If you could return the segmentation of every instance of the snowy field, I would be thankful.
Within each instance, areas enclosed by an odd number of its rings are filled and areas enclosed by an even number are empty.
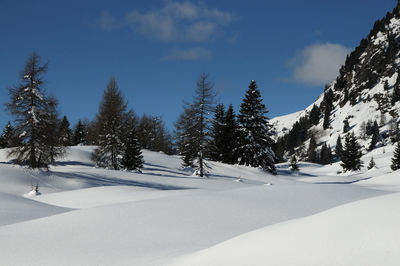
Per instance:
[[[71,147],[66,157],[48,171],[33,171],[6,163],[5,150],[0,150],[0,251],[1,265],[230,265],[364,265],[400,265],[400,171],[392,172],[389,165],[393,150],[380,148],[362,158],[366,165],[372,155],[378,167],[367,171],[365,167],[359,172],[348,174],[340,174],[341,167],[337,164],[322,166],[300,162],[300,173],[292,173],[286,164],[278,165],[278,176],[272,176],[258,169],[207,162],[211,175],[207,178],[192,177],[190,169],[182,169],[179,157],[144,151],[145,167],[142,174],[94,168],[90,156],[93,147]],[[31,185],[39,184],[40,195],[31,192]]]

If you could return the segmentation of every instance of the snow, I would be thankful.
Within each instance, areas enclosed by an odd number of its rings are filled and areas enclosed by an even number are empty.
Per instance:
[[[370,171],[364,168],[358,173],[337,175],[341,169],[338,163],[327,166],[298,162],[299,170],[294,174],[287,163],[277,165],[278,176],[272,176],[260,169],[205,161],[210,175],[206,178],[192,177],[190,169],[182,169],[180,158],[150,151],[142,151],[146,162],[142,173],[95,168],[90,159],[94,146],[77,146],[68,148],[68,154],[48,171],[34,170],[8,164],[5,150],[0,150],[0,250],[2,265],[204,265],[370,265],[392,265],[391,261],[398,258],[399,237],[398,232],[399,215],[394,211],[400,202],[400,198],[396,192],[400,190],[400,180],[397,173],[390,170],[390,159],[394,150],[387,147],[385,153],[378,149],[362,158],[367,163],[372,155],[378,167]],[[39,184],[39,194],[31,189]],[[302,256],[312,251],[315,256]],[[290,258],[296,259],[300,263],[293,263]]]
[[[382,265],[398,265],[400,258],[400,212],[396,212],[400,198],[400,193],[359,201],[341,206],[312,216],[266,227],[240,236],[199,252],[187,256],[176,261],[173,265],[206,265],[210,266],[215,265],[266,265],[287,266],[298,265],[311,266],[330,265],[334,266],[339,265],[367,266]]]

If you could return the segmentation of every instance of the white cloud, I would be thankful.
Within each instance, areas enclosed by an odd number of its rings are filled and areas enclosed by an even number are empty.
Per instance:
[[[188,61],[205,60],[210,58],[212,53],[208,50],[204,48],[198,47],[194,47],[196,48],[184,49],[176,49],[172,50],[171,54],[165,57],[164,56],[164,60],[177,60]]]
[[[110,31],[119,27],[117,21],[118,20],[106,11],[103,11],[100,16],[100,17],[97,22],[98,26],[103,30],[106,31]]]
[[[179,41],[204,42],[220,38],[229,38],[223,28],[232,21],[232,14],[228,12],[206,7],[204,3],[200,2],[193,3],[189,1],[182,2],[172,1],[165,1],[163,7],[146,11],[137,10],[133,10],[126,14],[123,20],[118,24],[116,19],[107,12],[103,12],[98,22],[99,26],[104,30],[111,30],[118,27],[119,24],[131,27],[133,31],[140,33],[149,37],[164,41]]]
[[[346,56],[350,53],[351,49],[338,44],[326,43],[324,44],[318,43],[306,47],[297,54],[294,58],[290,60],[289,65],[293,71],[293,80],[309,85],[323,85],[330,82],[336,78],[339,73],[340,66],[345,63]]]

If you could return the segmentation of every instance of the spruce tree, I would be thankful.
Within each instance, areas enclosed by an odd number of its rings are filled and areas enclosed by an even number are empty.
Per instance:
[[[115,79],[111,78],[103,95],[103,98],[100,104],[99,111],[96,118],[97,126],[99,133],[98,140],[99,144],[97,149],[94,152],[92,158],[96,165],[100,167],[112,168],[116,170],[120,169],[121,165],[121,156],[123,155],[124,147],[123,141],[124,127],[123,128],[124,117],[126,110],[126,103],[119,89]]]
[[[58,132],[58,141],[61,146],[68,146],[72,145],[72,131],[70,128],[70,124],[66,116],[64,115],[62,120],[61,120]]]
[[[86,144],[87,129],[87,125],[82,120],[78,120],[74,130],[72,140],[73,138],[73,145],[81,145]]]
[[[309,117],[311,125],[317,125],[319,123],[320,119],[320,111],[318,107],[319,106],[313,105],[313,107],[310,112]]]
[[[290,162],[290,166],[289,167],[291,171],[298,171],[299,169],[298,165],[297,164],[297,159],[295,155],[292,155]]]
[[[324,93],[324,97],[323,101],[325,109],[324,111],[324,115],[323,128],[326,129],[329,127],[330,123],[330,116],[331,112],[333,109],[333,103],[334,97],[333,93],[331,89],[329,89]]]
[[[18,136],[16,136],[16,133],[14,127],[12,126],[10,121],[8,121],[8,122],[4,129],[3,130],[2,134],[0,136],[0,148],[7,148],[16,147],[20,145],[21,143]]]
[[[347,133],[350,129],[350,126],[348,120],[349,119],[345,119],[343,122],[343,133]]]
[[[228,109],[225,116],[225,123],[223,128],[224,134],[224,146],[222,154],[222,162],[224,163],[233,164],[237,163],[238,159],[238,145],[239,147],[238,138],[238,133],[239,127],[237,122],[235,113],[231,104]]]
[[[399,84],[395,83],[397,84],[394,86],[393,92],[391,97],[391,101],[392,105],[395,105],[400,99],[400,88]]]
[[[139,170],[144,167],[143,166],[143,162],[144,163],[140,145],[135,132],[134,128],[133,126],[129,133],[124,144],[124,153],[121,162],[122,167],[128,170]]]
[[[261,167],[267,170],[274,175],[276,174],[275,161],[275,155],[271,148],[274,142],[271,137],[272,133],[270,124],[267,117],[265,116],[268,111],[262,101],[260,92],[257,88],[256,82],[252,80],[241,105],[240,114],[238,115],[241,134],[240,135],[240,146],[238,150],[239,152],[239,164],[254,167]]]
[[[390,139],[392,143],[393,144],[394,144],[400,140],[400,131],[398,123],[394,120],[390,122]]]
[[[400,142],[397,142],[394,152],[393,151],[393,156],[391,160],[392,161],[391,168],[394,172],[395,171],[399,169],[400,169]]]
[[[343,151],[343,147],[342,145],[341,138],[339,135],[336,142],[335,152],[336,158],[341,159]]]
[[[318,156],[316,151],[317,145],[314,135],[312,135],[310,139],[310,140],[307,152],[307,160],[308,162],[317,163],[318,161]]]
[[[148,150],[160,152],[161,151],[169,155],[172,151],[172,144],[171,137],[168,131],[165,126],[164,122],[160,116],[151,116],[144,114],[138,122],[137,129],[136,133],[140,144],[143,149],[148,149]]]
[[[344,147],[342,154],[342,161],[341,165],[344,171],[359,170],[362,166],[362,161],[360,160],[362,155],[361,150],[361,148],[357,141],[355,136],[354,133],[349,133],[346,135]]]
[[[54,164],[57,157],[61,157],[65,152],[65,147],[59,143],[58,132],[60,122],[57,110],[56,109],[58,103],[56,99],[51,97],[49,100],[49,104],[45,113],[46,115],[43,117],[46,122],[41,129],[47,137],[42,139],[42,143],[39,147],[40,154],[39,155],[39,162],[44,162],[43,166],[47,166],[49,164]]]
[[[208,77],[204,72],[200,77],[196,84],[196,88],[192,103],[185,106],[184,111],[180,116],[176,124],[176,134],[178,141],[178,146],[179,152],[182,156],[183,166],[187,166],[196,167],[195,175],[196,174],[202,178],[205,174],[205,167],[204,163],[205,149],[208,144],[210,133],[210,120],[209,115],[214,109],[214,100],[215,94],[213,88],[213,84],[208,79]]]
[[[39,57],[35,52],[28,60],[20,75],[21,83],[17,86],[9,89],[10,102],[6,105],[11,114],[15,116],[15,126],[16,134],[21,138],[21,144],[10,151],[9,156],[16,156],[17,162],[27,165],[32,168],[45,167],[52,162],[55,158],[63,155],[65,151],[61,148],[57,148],[53,141],[57,129],[54,125],[55,120],[57,120],[57,101],[53,98],[46,95],[43,87],[44,81],[43,77],[47,70],[47,64],[41,65]]]
[[[197,133],[195,124],[193,123],[194,119],[194,111],[192,107],[188,103],[184,107],[184,111],[180,115],[178,119],[175,124],[175,131],[176,141],[178,152],[182,157],[182,167],[190,167],[195,168],[195,160],[197,156],[199,148],[197,144],[196,146]]]
[[[211,140],[208,146],[209,146],[208,156],[211,160],[216,161],[222,161],[226,144],[225,143],[225,134],[224,129],[226,125],[225,122],[225,108],[223,104],[218,104],[215,109],[213,118],[212,122],[210,136],[211,134]]]
[[[374,149],[375,149],[376,145],[378,142],[380,138],[379,127],[376,121],[375,121],[372,128],[372,133],[371,142],[369,148],[370,151]]]
[[[370,170],[376,166],[376,164],[372,156],[369,163],[369,164],[367,168],[369,170]]]
[[[321,148],[320,155],[320,160],[319,158],[320,164],[324,165],[331,164],[332,162],[332,152],[330,146],[327,146],[326,143],[324,143]]]

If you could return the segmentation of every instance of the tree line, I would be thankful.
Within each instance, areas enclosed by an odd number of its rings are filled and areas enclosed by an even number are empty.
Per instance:
[[[192,167],[196,175],[203,176],[207,175],[208,169],[205,159],[230,164],[236,164],[262,168],[276,175],[275,163],[291,159],[291,168],[296,169],[297,156],[302,160],[324,164],[328,164],[341,159],[344,170],[355,170],[361,167],[361,149],[353,133],[349,133],[350,128],[348,118],[344,122],[343,132],[347,133],[343,147],[340,135],[337,140],[334,153],[329,145],[322,144],[321,149],[317,150],[318,145],[315,137],[310,130],[313,125],[317,125],[323,116],[323,129],[329,128],[330,122],[330,115],[333,108],[334,95],[330,89],[325,90],[324,98],[320,106],[314,106],[308,114],[293,125],[292,129],[284,136],[275,142],[272,137],[274,132],[267,116],[268,111],[263,103],[260,91],[255,81],[251,81],[242,101],[237,115],[231,104],[227,107],[215,101],[215,94],[212,83],[204,72],[198,79],[192,100],[184,103],[183,110],[176,121],[174,135],[168,132],[161,117],[144,115],[140,119],[132,109],[127,108],[127,102],[119,88],[116,79],[111,77],[104,91],[97,115],[92,121],[79,120],[72,129],[67,117],[60,118],[57,108],[58,103],[56,97],[47,95],[43,87],[47,64],[41,64],[39,57],[35,52],[27,61],[20,75],[20,84],[8,89],[10,98],[6,106],[15,119],[13,124],[8,123],[0,136],[0,148],[9,148],[9,155],[19,164],[27,165],[32,168],[46,167],[65,154],[65,147],[73,145],[93,145],[97,146],[92,155],[92,159],[98,167],[133,170],[142,168],[144,160],[140,150],[162,151],[167,154],[179,154],[182,158],[182,167]],[[368,121],[363,127],[364,137],[371,136],[370,150],[374,149],[382,139],[377,122]],[[398,142],[400,134],[397,126],[390,135],[392,142]],[[306,140],[309,148],[305,149]],[[393,168],[400,167],[394,163]]]

